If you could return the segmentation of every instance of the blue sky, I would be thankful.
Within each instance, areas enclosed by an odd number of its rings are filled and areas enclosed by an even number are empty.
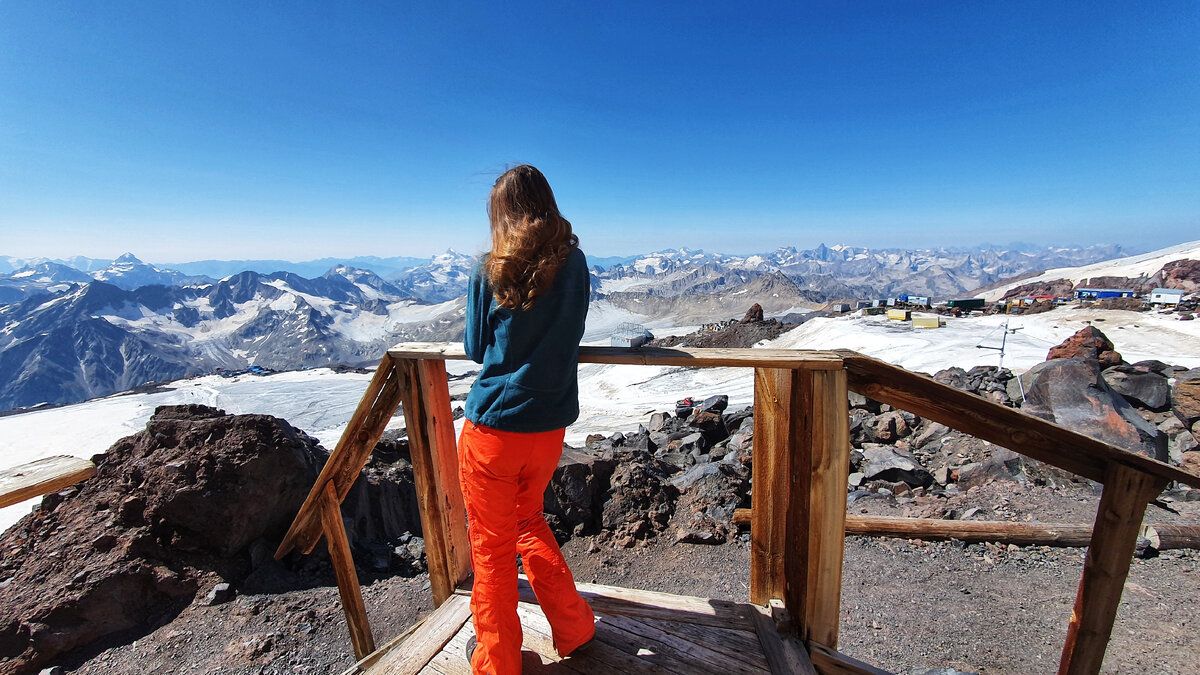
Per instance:
[[[1200,3],[905,2],[753,3],[399,3],[44,2],[0,1],[0,255],[113,257],[127,250],[156,263],[207,258],[309,258],[362,255],[429,255],[449,248],[475,253],[487,247],[485,199],[496,174],[515,162],[542,167],[589,254],[611,255],[682,246],[736,254],[838,242],[866,246],[930,246],[1022,241],[1044,244],[1120,243],[1150,250],[1200,237]]]

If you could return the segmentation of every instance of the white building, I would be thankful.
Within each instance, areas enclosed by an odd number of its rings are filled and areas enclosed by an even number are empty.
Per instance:
[[[1181,302],[1184,292],[1180,289],[1174,289],[1156,288],[1151,291],[1149,301],[1153,305],[1176,305]]]

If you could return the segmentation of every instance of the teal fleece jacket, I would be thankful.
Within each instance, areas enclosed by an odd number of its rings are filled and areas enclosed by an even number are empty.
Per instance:
[[[464,345],[467,356],[483,366],[466,399],[465,414],[468,421],[502,431],[533,433],[564,428],[576,420],[579,413],[577,371],[579,344],[583,334],[590,293],[590,279],[585,256],[581,250],[574,248],[558,272],[549,290],[536,300],[532,308],[525,310],[498,307],[480,263],[473,270],[468,291]]]

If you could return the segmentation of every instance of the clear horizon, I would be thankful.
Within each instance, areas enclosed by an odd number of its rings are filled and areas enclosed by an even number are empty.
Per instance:
[[[995,6],[949,3],[688,4],[686,8],[535,5],[520,10],[473,2],[438,8],[372,3],[278,7],[222,2],[174,6],[117,1],[94,6],[62,6],[20,0],[0,3],[0,256],[115,258],[128,250],[149,263],[242,259],[306,260],[367,255],[429,257],[450,248],[469,253],[487,248],[485,199],[495,176],[512,163],[529,162],[544,170],[588,254],[604,257],[683,247],[735,254],[838,243],[875,248],[969,247],[982,242],[1028,242],[1042,247],[1112,243],[1149,251],[1192,239],[1200,228],[1200,3],[1175,1],[1142,6],[1106,1],[1073,8],[1021,1]]]

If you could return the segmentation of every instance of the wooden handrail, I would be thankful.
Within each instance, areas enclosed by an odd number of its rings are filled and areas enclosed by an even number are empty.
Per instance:
[[[832,351],[772,349],[736,349],[643,347],[634,349],[618,347],[580,346],[578,362],[625,365],[650,365],[704,367],[758,367],[787,369],[838,370],[842,368],[842,355]],[[387,354],[396,359],[426,359],[467,360],[462,343],[402,343],[389,349]]]

